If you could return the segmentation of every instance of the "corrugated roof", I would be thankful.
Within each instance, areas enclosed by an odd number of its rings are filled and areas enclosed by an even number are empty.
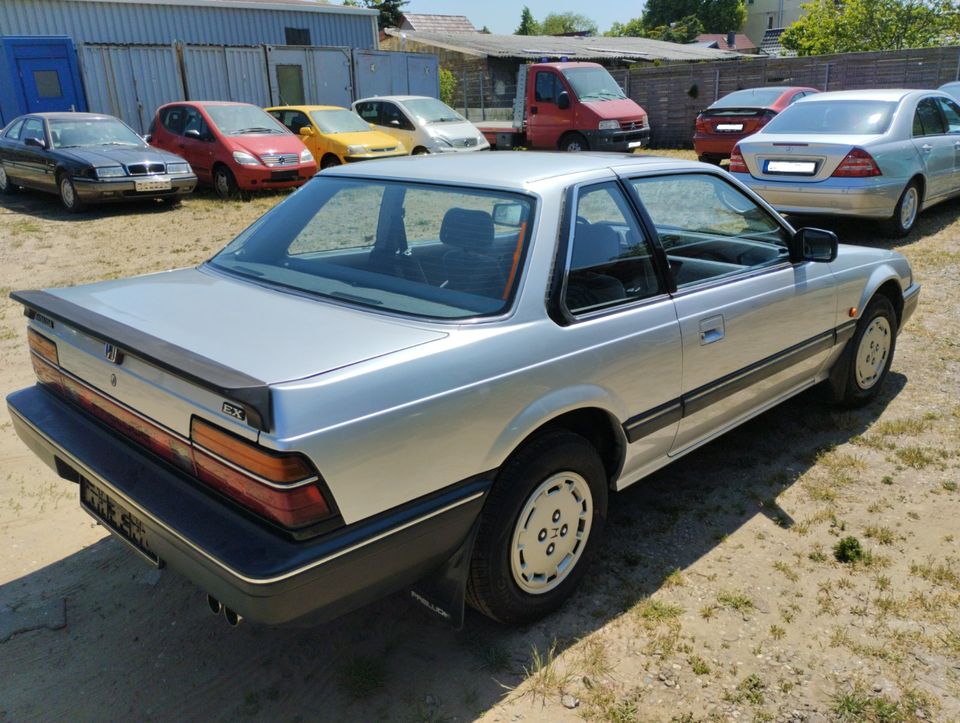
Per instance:
[[[716,47],[720,49],[727,50],[731,49],[740,51],[756,49],[757,46],[744,34],[738,32],[735,36],[734,48],[730,48],[727,44],[727,33],[713,34],[704,33],[697,36],[696,40],[697,44],[712,43],[716,43]]]
[[[448,33],[426,32],[388,28],[385,32],[390,36],[403,37],[410,41],[479,57],[505,57],[535,60],[545,56],[553,58],[565,56],[571,60],[592,60],[615,59],[646,61],[662,60],[679,61],[692,61],[730,59],[740,57],[737,53],[636,37],[577,37],[502,35],[474,33]]]
[[[772,28],[765,31],[760,47],[761,53],[776,57],[796,57],[796,52],[787,49],[782,46],[780,38],[786,28]]]
[[[68,0],[69,2],[112,3],[143,5],[177,6],[198,7],[222,7],[262,9],[280,9],[329,13],[344,14],[378,15],[379,11],[371,9],[331,4],[317,0]]]
[[[425,32],[465,32],[470,33],[478,31],[466,16],[462,15],[403,13],[404,23],[400,25],[402,29]]]

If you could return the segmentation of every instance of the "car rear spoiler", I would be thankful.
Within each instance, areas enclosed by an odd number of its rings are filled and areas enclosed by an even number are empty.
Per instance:
[[[188,350],[165,341],[42,290],[25,290],[10,293],[10,298],[24,306],[24,315],[52,328],[55,320],[65,324],[188,381],[224,397],[244,410],[244,419],[251,426],[262,431],[271,431],[273,424],[272,408],[269,387],[267,383]]]

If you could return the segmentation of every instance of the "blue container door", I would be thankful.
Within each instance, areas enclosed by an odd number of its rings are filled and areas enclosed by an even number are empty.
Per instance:
[[[76,91],[76,84],[73,79],[71,66],[67,58],[17,58],[18,72],[28,106],[28,112],[67,111],[80,110],[81,103]]]

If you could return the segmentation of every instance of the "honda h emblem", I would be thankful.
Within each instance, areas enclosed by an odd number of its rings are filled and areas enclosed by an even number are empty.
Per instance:
[[[110,362],[114,364],[121,364],[123,360],[123,353],[114,345],[110,343],[105,343],[104,348],[104,357]]]

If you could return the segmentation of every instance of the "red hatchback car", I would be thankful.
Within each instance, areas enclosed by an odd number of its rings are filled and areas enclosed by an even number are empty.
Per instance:
[[[770,86],[736,91],[721,98],[699,114],[696,120],[694,140],[694,146],[700,161],[719,164],[721,160],[730,157],[731,151],[738,141],[758,131],[776,115],[792,103],[807,95],[818,93],[818,89],[807,87],[774,87]]]
[[[211,185],[221,198],[230,198],[252,191],[300,186],[317,173],[317,163],[299,138],[263,110],[251,104],[207,101],[187,101],[168,104],[159,108],[149,130],[149,142],[156,147],[176,153],[190,163],[200,182]]]

